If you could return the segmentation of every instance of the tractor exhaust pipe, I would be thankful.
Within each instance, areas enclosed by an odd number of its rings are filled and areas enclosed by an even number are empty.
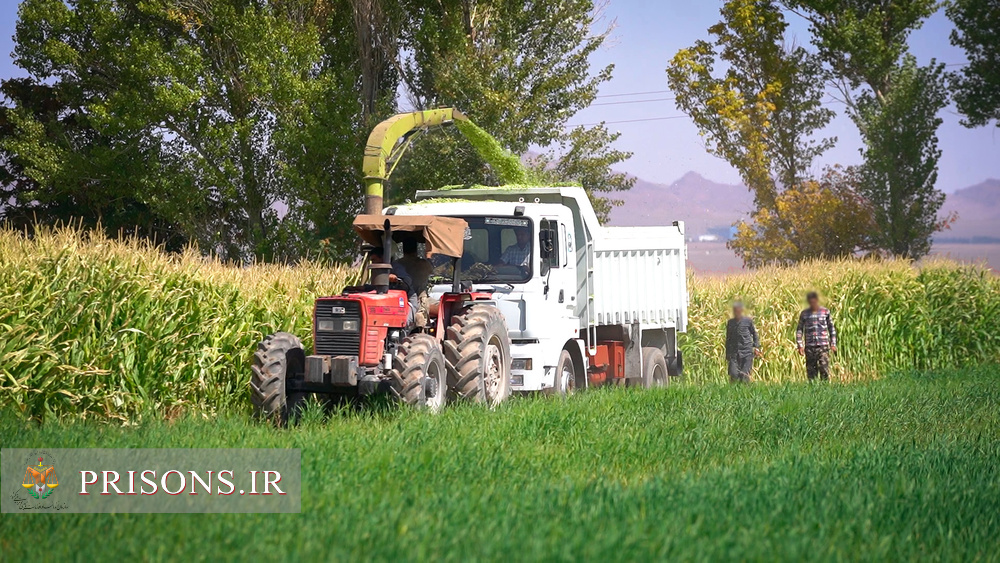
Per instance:
[[[453,280],[452,293],[461,293],[461,281],[460,277],[461,273],[461,258],[453,258]]]
[[[392,241],[393,243],[391,228],[391,224],[389,219],[386,219],[383,224],[384,231],[383,232],[383,251],[384,253],[383,258],[386,263],[391,263],[392,259]],[[380,210],[377,214],[381,214]]]
[[[390,264],[380,263],[374,263],[369,266],[371,274],[371,283],[378,294],[385,294],[388,292],[390,283],[390,275],[392,268]]]
[[[390,276],[392,269],[392,237],[390,221],[387,218],[384,223],[384,227],[382,255],[382,263],[372,263],[369,267],[371,274],[371,285],[375,287],[377,293],[384,294],[388,292],[390,283]]]

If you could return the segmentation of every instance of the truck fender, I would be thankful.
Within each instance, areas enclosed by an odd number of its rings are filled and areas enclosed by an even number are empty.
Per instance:
[[[668,361],[676,356],[677,348],[676,328],[672,327],[664,327],[666,328],[646,329],[643,330],[641,336],[641,343],[642,347],[652,347],[660,349],[664,356]]]
[[[582,388],[586,388],[589,379],[586,374],[589,364],[585,350],[585,345],[582,339],[571,339],[564,345],[563,350],[568,350],[573,358],[574,366],[579,378],[581,378],[583,383]],[[578,380],[578,389],[581,387]]]

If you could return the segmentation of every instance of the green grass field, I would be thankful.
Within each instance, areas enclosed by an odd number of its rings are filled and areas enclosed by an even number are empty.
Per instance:
[[[467,405],[434,416],[390,408],[376,413],[324,415],[313,409],[297,427],[282,430],[235,412],[211,419],[148,420],[130,428],[85,421],[29,424],[16,412],[0,418],[3,447],[293,447],[302,449],[304,493],[301,515],[4,515],[0,520],[0,559],[5,561],[86,560],[276,560],[298,558],[330,560],[830,560],[854,559],[987,561],[1000,559],[1000,375],[996,367],[897,375],[849,384],[680,385],[654,390],[620,389],[588,393],[563,401],[541,398],[516,399],[491,412]]]

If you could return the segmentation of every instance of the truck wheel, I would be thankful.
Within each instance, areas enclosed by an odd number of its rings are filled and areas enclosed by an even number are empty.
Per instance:
[[[433,337],[425,334],[414,334],[404,340],[393,359],[393,367],[394,389],[402,401],[409,405],[437,413],[446,405],[447,371],[440,345]]]
[[[668,373],[666,360],[662,352],[659,348],[651,347],[643,348],[643,377],[642,379],[644,387],[657,387],[666,386],[668,382]]]
[[[560,355],[556,368],[554,385],[553,390],[555,395],[560,396],[566,396],[574,394],[577,388],[577,379],[575,366],[571,355],[568,350],[563,350]]]
[[[451,324],[447,329],[443,347],[448,369],[448,387],[457,399],[469,400],[494,406],[506,399],[510,392],[511,359],[510,342],[505,318],[497,308],[489,305],[477,304],[465,308],[451,319]]]
[[[285,382],[290,377],[297,377],[305,372],[305,353],[300,340],[292,334],[280,332],[263,339],[254,355],[250,385],[251,389],[251,399],[256,415],[266,418],[273,417],[280,423],[288,420],[289,416],[305,397],[305,393],[292,393],[286,397]]]

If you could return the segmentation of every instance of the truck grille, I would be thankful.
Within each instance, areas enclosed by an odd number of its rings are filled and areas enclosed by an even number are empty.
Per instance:
[[[360,302],[351,300],[325,300],[317,302],[315,320],[315,354],[319,355],[342,356],[360,356],[361,338],[361,313]],[[356,320],[360,330],[350,332],[340,332],[318,331],[318,324],[320,320]],[[335,308],[343,308],[344,312],[333,312]]]

